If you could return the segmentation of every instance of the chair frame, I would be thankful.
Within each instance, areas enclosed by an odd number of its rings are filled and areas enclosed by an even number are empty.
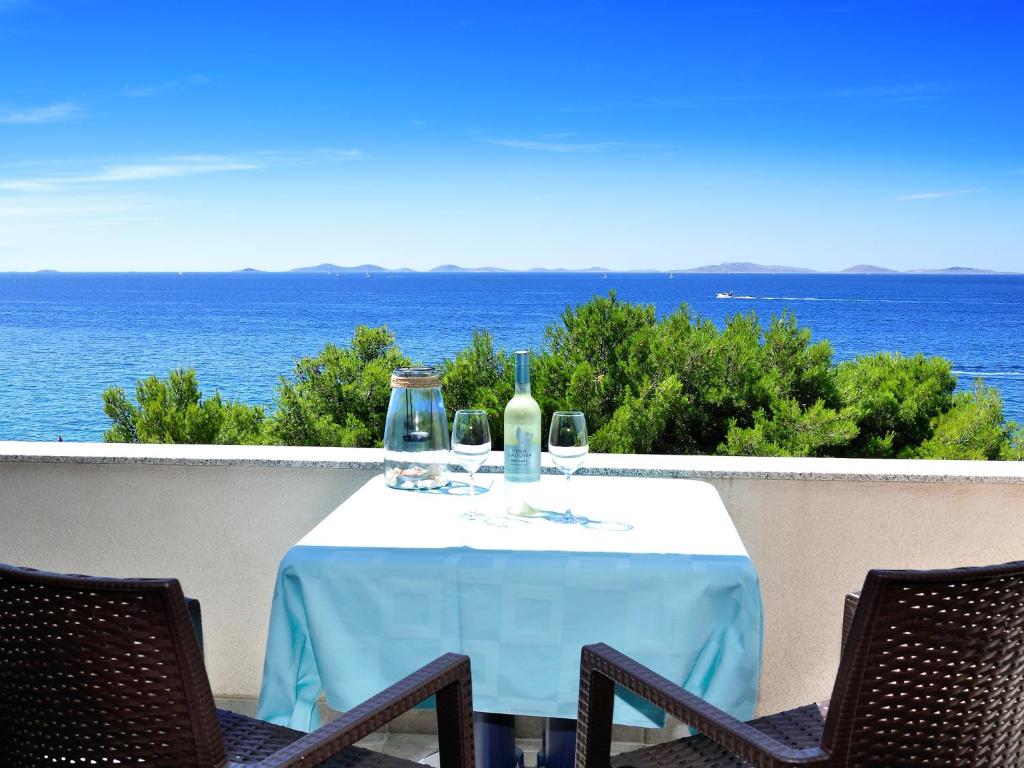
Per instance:
[[[448,652],[315,731],[301,737],[258,762],[237,764],[266,768],[309,767],[338,754],[431,696],[436,697],[441,768],[474,768],[474,753],[470,659],[466,656]],[[187,602],[177,579],[108,578],[47,572],[0,563],[0,579],[45,587],[111,594],[155,594],[161,601],[174,650],[183,673],[182,689],[195,742],[193,756],[198,764],[217,768],[236,765],[228,762],[200,647],[199,628],[193,623],[199,616],[198,604]]]
[[[615,685],[620,685],[696,729],[716,743],[759,768],[781,768],[785,766],[828,766],[829,755],[822,749],[796,750],[779,743],[746,723],[731,716],[604,643],[583,647],[581,658],[580,699],[577,734],[576,768],[607,768],[611,746],[612,718]]]
[[[857,743],[854,729],[860,709],[865,670],[870,668],[872,643],[889,632],[879,614],[894,601],[887,591],[893,589],[914,592],[939,585],[1000,585],[1008,578],[1018,582],[1024,574],[1024,561],[992,566],[920,571],[894,570],[871,570],[860,593],[847,594],[844,607],[843,650],[819,745],[803,749],[792,748],[724,712],[605,644],[585,646],[582,652],[576,768],[608,768],[615,684],[623,687],[691,726],[720,747],[760,768],[846,765],[851,745]],[[907,613],[909,622],[920,622],[922,618]]]

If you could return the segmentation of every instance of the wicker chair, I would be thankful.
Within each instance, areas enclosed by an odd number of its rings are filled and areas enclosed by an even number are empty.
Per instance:
[[[58,765],[144,765],[153,768],[212,768],[257,764],[264,767],[315,766],[374,768],[421,768],[415,764],[351,745],[430,696],[436,695],[441,764],[447,768],[471,768],[473,757],[469,658],[448,653],[309,735],[216,709],[180,583],[173,579],[108,579],[51,573],[0,565],[0,765],[21,768]]]
[[[864,583],[830,701],[742,723],[607,646],[596,645],[583,648],[576,768],[696,768],[810,766],[854,768],[898,768],[909,766],[1020,768],[1024,765],[1024,561],[989,567],[928,571],[870,571]],[[623,686],[694,727],[703,734],[609,758],[614,685]]]

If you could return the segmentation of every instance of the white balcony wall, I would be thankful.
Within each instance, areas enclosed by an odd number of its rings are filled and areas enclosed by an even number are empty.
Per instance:
[[[51,570],[114,576],[175,576],[203,605],[208,667],[215,696],[238,700],[258,696],[268,615],[278,562],[286,549],[380,469],[380,450],[78,444],[0,443],[0,561]],[[588,472],[705,478],[717,486],[761,577],[765,609],[765,637],[760,709],[763,713],[828,697],[838,658],[843,594],[859,587],[869,567],[946,567],[1024,559],[1024,465],[1017,463],[889,461],[641,456],[591,456]]]

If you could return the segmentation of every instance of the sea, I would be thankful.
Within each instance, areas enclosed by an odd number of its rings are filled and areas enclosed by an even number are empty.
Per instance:
[[[243,273],[0,273],[0,440],[99,441],[110,424],[102,409],[101,392],[114,384],[133,394],[136,380],[151,375],[165,377],[173,367],[195,367],[204,393],[271,407],[279,377],[290,373],[297,358],[316,354],[327,342],[346,345],[356,325],[388,325],[402,350],[416,361],[437,363],[469,344],[474,329],[487,329],[506,350],[542,347],[547,326],[558,322],[564,309],[613,292],[619,300],[653,305],[661,316],[683,305],[720,325],[732,314],[754,312],[763,319],[788,311],[818,339],[830,340],[837,361],[884,350],[942,356],[952,360],[961,388],[970,388],[978,377],[1001,392],[1007,417],[1024,423],[1024,275],[606,273]],[[736,298],[715,298],[730,291]]]

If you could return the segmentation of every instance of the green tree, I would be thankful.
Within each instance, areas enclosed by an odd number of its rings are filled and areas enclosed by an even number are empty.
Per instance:
[[[997,390],[984,385],[983,381],[977,379],[974,392],[958,392],[953,397],[952,407],[935,418],[933,433],[913,452],[916,457],[930,459],[964,459],[987,460],[1021,458],[1014,445],[1016,424],[1004,422],[1001,398]]]
[[[950,361],[936,357],[927,358],[921,354],[905,357],[897,353],[884,352],[841,363],[836,372],[839,395],[844,405],[852,408],[859,433],[838,455],[879,458],[911,457],[917,447],[931,436],[935,419],[952,407],[956,381]]]
[[[394,335],[384,326],[374,328],[359,326],[355,330],[350,346],[345,349],[329,343],[317,356],[302,358],[296,363],[292,381],[282,377],[277,390],[276,411],[269,420],[267,438],[270,443],[290,445],[374,447],[382,444],[385,421],[390,395],[390,375],[394,369],[411,364],[395,344]]]
[[[443,398],[450,420],[457,409],[478,408],[487,410],[492,443],[496,450],[503,446],[503,409],[514,393],[514,365],[512,356],[503,349],[495,349],[491,335],[485,331],[475,331],[470,346],[458,352],[453,359],[444,361],[441,366]]]
[[[263,407],[222,400],[219,392],[204,400],[198,384],[196,372],[192,369],[172,370],[167,380],[151,376],[138,382],[136,388],[136,405],[129,400],[122,388],[113,386],[103,392],[104,412],[112,421],[112,427],[103,435],[106,442],[222,444],[243,444],[259,442],[265,416]]]
[[[580,409],[586,414],[594,450],[602,450],[601,430],[627,398],[650,385],[650,347],[657,325],[654,306],[618,302],[614,291],[607,297],[596,297],[588,303],[563,311],[560,324],[550,325],[546,332],[547,351],[534,359],[534,396],[541,406],[545,430],[554,410]]]
[[[631,453],[1024,459],[1024,428],[1005,421],[998,392],[979,383],[973,393],[954,393],[956,380],[949,360],[883,352],[836,364],[828,341],[816,341],[788,312],[763,324],[754,313],[729,316],[721,329],[708,319],[692,315],[685,305],[659,320],[652,306],[623,303],[613,293],[564,310],[559,321],[546,328],[546,347],[533,358],[533,392],[541,406],[544,430],[554,409],[580,409],[586,414],[594,451]],[[274,414],[265,419],[263,409],[221,400],[219,393],[204,401],[193,371],[174,371],[165,382],[152,377],[138,382],[136,406],[116,387],[104,393],[104,410],[113,422],[107,440],[181,442],[269,442],[274,444],[376,446],[382,442],[392,369],[409,364],[388,329],[359,326],[347,348],[328,344],[317,356],[298,360],[292,379],[281,377]],[[513,392],[513,359],[485,331],[477,331],[470,345],[442,364],[443,395],[449,411],[475,406],[488,411],[494,447],[502,447],[502,413]]]
[[[599,420],[591,442],[595,450],[647,453],[766,453],[774,450],[799,455],[818,455],[835,445],[844,443],[856,432],[847,413],[839,413],[830,346],[825,342],[812,343],[809,330],[799,328],[792,314],[775,318],[763,329],[755,314],[730,316],[721,332],[710,320],[691,316],[685,305],[660,321],[654,322],[653,309],[630,323],[622,323],[606,347],[614,355],[626,354],[625,362],[606,361],[601,386],[615,394],[604,403],[611,415]],[[602,338],[600,333],[589,332],[588,323],[604,323],[604,317],[591,317],[581,308],[566,314],[582,339]],[[578,362],[562,380],[579,378],[595,355],[593,347],[579,344]],[[573,395],[555,391],[569,401]],[[782,436],[788,436],[784,448],[779,442]]]
[[[820,400],[807,408],[802,408],[796,399],[775,402],[770,413],[764,409],[754,412],[753,427],[743,428],[733,424],[729,429],[725,443],[717,452],[732,455],[781,456],[829,456],[832,448],[845,445],[857,434],[857,428],[848,413],[826,407]]]
[[[1024,427],[1011,422],[1012,427],[1007,444],[1000,457],[1005,460],[1024,460]]]

